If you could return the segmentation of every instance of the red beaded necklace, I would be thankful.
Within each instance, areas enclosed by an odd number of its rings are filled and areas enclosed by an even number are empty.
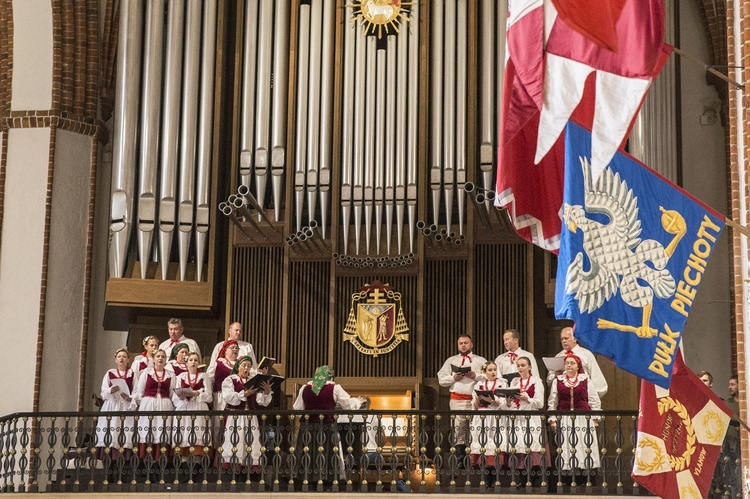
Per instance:
[[[194,380],[191,380],[191,374],[189,370],[186,373],[186,378],[188,385],[189,383],[190,388],[193,388],[194,386],[198,381],[199,374],[196,371],[196,376]]]
[[[167,375],[166,370],[162,370],[160,375],[159,376],[159,372],[154,369],[154,377],[156,381],[160,384],[165,380]]]
[[[120,375],[119,367],[116,367],[115,372],[116,370],[116,377],[120,379],[125,379],[127,376],[127,374],[128,372],[126,367],[125,371],[121,374]]]
[[[567,386],[572,388],[578,385],[578,372],[575,377],[571,380],[573,381],[568,381],[571,379],[566,375],[564,378],[564,382]]]
[[[531,382],[531,376],[529,376],[525,381],[522,376],[519,379],[519,387],[521,392],[526,392],[528,387]]]

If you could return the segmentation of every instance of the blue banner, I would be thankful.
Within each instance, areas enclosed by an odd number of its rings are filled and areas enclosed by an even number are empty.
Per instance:
[[[669,388],[673,363],[682,333],[711,253],[724,226],[723,218],[668,181],[626,154],[618,153],[602,172],[593,171],[590,165],[591,137],[589,132],[570,122],[566,129],[565,176],[562,215],[563,228],[557,269],[555,317],[575,320],[575,336],[590,350],[610,358],[621,368],[664,388]]]

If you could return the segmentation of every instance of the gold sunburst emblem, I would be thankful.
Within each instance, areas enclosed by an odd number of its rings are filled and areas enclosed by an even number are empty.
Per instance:
[[[407,2],[400,0],[359,0],[344,6],[353,9],[353,13],[352,22],[362,22],[365,26],[365,35],[376,34],[378,38],[382,37],[384,31],[387,36],[392,28],[398,34],[400,20],[406,22],[410,21],[409,12],[403,7],[415,5],[415,2]]]

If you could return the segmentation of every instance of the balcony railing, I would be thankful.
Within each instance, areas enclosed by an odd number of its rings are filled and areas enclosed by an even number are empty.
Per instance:
[[[538,411],[474,412],[397,411],[321,412],[277,411],[233,412],[22,413],[0,419],[0,492],[298,491],[500,493],[567,493],[601,495],[632,495],[649,494],[632,480],[637,411],[568,413]],[[736,467],[733,461],[724,468],[717,487],[730,483]]]

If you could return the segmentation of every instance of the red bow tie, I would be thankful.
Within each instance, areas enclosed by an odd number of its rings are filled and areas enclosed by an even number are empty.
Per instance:
[[[508,353],[511,363],[515,363],[515,362],[518,357],[518,356],[516,353],[512,352],[508,352]]]
[[[471,355],[461,354],[462,358],[462,364],[460,365],[464,365],[468,358],[468,362],[471,363],[472,361],[472,360],[470,356]]]

